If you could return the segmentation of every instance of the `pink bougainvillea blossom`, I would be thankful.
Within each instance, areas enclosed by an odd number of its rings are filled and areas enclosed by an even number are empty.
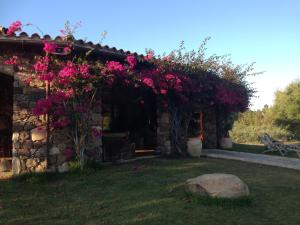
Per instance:
[[[33,110],[33,114],[37,116],[42,115],[44,115],[48,113],[53,105],[52,101],[50,100],[52,99],[42,99],[38,100]]]
[[[216,88],[216,98],[219,102],[223,104],[234,105],[237,97],[235,92],[232,90],[231,90],[225,86],[221,85],[218,85]]]
[[[68,98],[65,92],[66,91],[57,90],[59,91],[54,92],[48,97],[53,103],[60,104],[66,101],[67,99],[68,101]]]
[[[25,79],[21,79],[28,85],[32,82],[32,78],[33,77],[29,76]]]
[[[83,65],[79,65],[79,69],[80,73],[86,74],[84,73],[89,73],[90,67],[90,66],[86,64],[81,64]]]
[[[20,32],[22,27],[22,23],[20,21],[16,21],[12,23],[9,27],[7,33],[8,36],[12,36],[15,32]]]
[[[168,62],[170,62],[172,60],[172,56],[168,55],[168,56],[163,57],[163,61],[164,60]]]
[[[122,72],[126,70],[124,69],[126,69],[124,65],[123,66],[120,62],[112,61],[108,61],[106,64],[106,66],[107,70],[111,72],[115,71],[118,72]]]
[[[245,92],[245,89],[242,88],[237,86],[233,87],[228,87],[228,86],[220,84],[216,86],[216,93],[215,98],[216,102],[220,103],[226,106],[229,111],[238,111],[242,112],[246,110],[248,106],[249,102],[247,95]]]
[[[94,77],[90,74],[90,66],[86,64],[81,64],[83,65],[79,65],[79,67],[80,77],[86,79]]]
[[[171,80],[175,79],[176,76],[172,74],[166,74],[165,77],[166,80]]]
[[[55,75],[54,72],[50,72],[48,73],[44,73],[41,75],[40,76],[40,80],[46,81],[50,82],[53,81],[54,77],[55,79]]]
[[[94,127],[93,129],[92,127],[91,133],[93,138],[100,138],[102,135],[101,130],[98,129]]]
[[[63,37],[67,36],[67,31],[65,29],[61,29],[59,30],[61,34],[61,37]]]
[[[143,57],[145,58],[144,59],[148,61],[153,59],[154,55],[154,52],[152,50],[148,50],[150,51],[147,51],[147,55]]]
[[[58,45],[56,43],[52,42],[50,42],[44,41],[44,46],[43,50],[47,53],[55,53],[57,48],[58,48]]]
[[[64,78],[69,78],[75,76],[78,72],[76,65],[70,61],[68,61],[66,65],[61,69],[59,73],[59,77]]]
[[[4,61],[4,64],[9,65],[16,65],[17,64],[18,56],[14,56],[9,59]]]
[[[163,89],[161,89],[160,92],[162,95],[166,95],[167,94],[167,90]]]
[[[50,61],[48,56],[44,56],[46,57],[40,57],[42,58],[38,59],[34,65],[35,72],[38,73],[46,73],[47,69],[48,71],[49,61]]]
[[[134,68],[137,63],[137,61],[134,55],[129,55],[126,57],[126,62],[129,64],[129,68],[132,69]]]
[[[53,113],[55,116],[65,116],[66,115],[66,111],[64,107],[60,106],[61,107],[56,107],[56,108]]]
[[[154,86],[154,84],[153,79],[149,78],[143,78],[142,81],[146,86],[153,88]]]
[[[74,95],[74,89],[72,88],[68,88],[70,89],[65,90],[65,95],[67,99],[73,97]]]
[[[63,52],[66,54],[70,53],[72,51],[70,47],[64,47]]]

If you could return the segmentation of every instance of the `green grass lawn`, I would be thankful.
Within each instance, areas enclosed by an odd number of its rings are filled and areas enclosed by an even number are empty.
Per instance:
[[[113,225],[129,224],[134,225],[146,224],[151,225],[201,225],[300,225],[300,171],[258,165],[235,161],[204,158],[198,159],[151,159],[128,164],[104,166],[96,170],[90,170],[80,173],[27,175],[8,181],[0,181],[0,225],[34,225],[38,224],[47,225],[89,224],[94,225],[100,224]],[[249,185],[251,196],[247,201],[209,201],[187,195],[182,187],[184,180],[206,173],[231,173],[237,175]]]

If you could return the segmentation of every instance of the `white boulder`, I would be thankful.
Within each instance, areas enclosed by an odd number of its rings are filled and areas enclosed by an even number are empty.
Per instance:
[[[248,186],[241,179],[234,175],[230,174],[225,174],[215,173],[213,174],[207,174],[196,177],[197,178],[187,179],[185,187],[188,192],[205,196],[224,198],[236,198],[246,196],[250,194]]]

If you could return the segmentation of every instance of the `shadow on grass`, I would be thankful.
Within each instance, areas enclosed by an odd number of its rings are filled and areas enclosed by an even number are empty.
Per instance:
[[[221,198],[205,196],[199,196],[194,194],[186,193],[185,192],[186,198],[186,200],[190,202],[207,206],[217,206],[225,208],[229,208],[250,207],[253,205],[253,200],[250,196],[235,198],[232,199],[228,198]]]
[[[56,181],[65,179],[66,177],[75,176],[87,176],[91,174],[93,174],[97,171],[102,169],[101,165],[98,163],[88,162],[83,170],[81,170],[80,165],[78,162],[70,162],[69,165],[69,171],[64,173],[54,172],[30,173],[26,173],[18,175],[12,177],[11,181],[16,182],[26,183],[37,184],[41,184],[54,182]]]
[[[225,208],[233,208],[248,207],[252,207],[253,205],[253,197],[251,196],[247,196],[235,198],[223,198],[217,197],[203,196],[191,193],[186,191],[184,184],[174,186],[169,192],[171,196],[176,198],[177,197],[185,202],[200,205],[209,206],[213,206]]]

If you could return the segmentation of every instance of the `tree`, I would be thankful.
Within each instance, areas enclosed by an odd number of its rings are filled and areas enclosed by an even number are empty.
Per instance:
[[[275,102],[273,107],[272,108],[272,113],[276,124],[286,129],[292,133],[293,133],[293,138],[295,139],[299,139],[300,137],[300,80],[296,80],[287,86],[285,90],[281,91],[277,91],[275,95]]]

